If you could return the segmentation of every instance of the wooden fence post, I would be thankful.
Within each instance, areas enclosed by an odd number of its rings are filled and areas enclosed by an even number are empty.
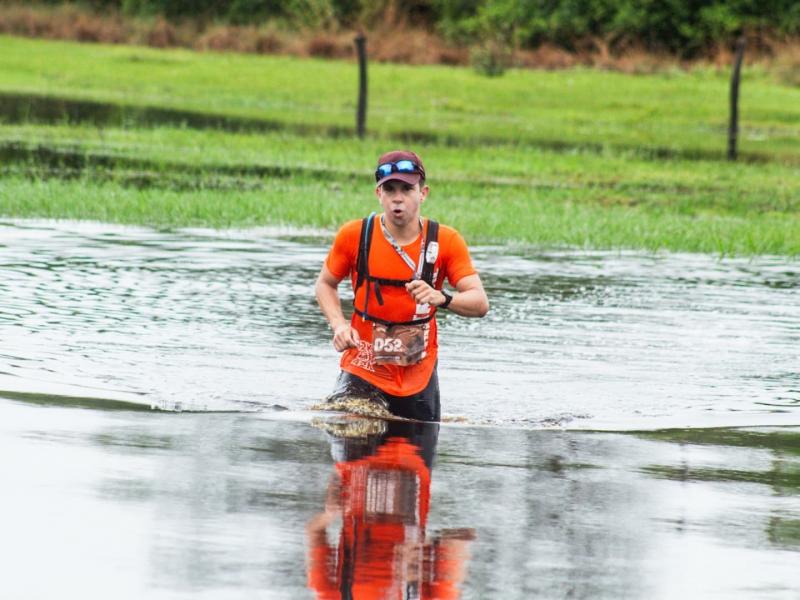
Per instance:
[[[737,159],[738,114],[738,102],[741,64],[742,64],[746,41],[744,37],[740,37],[736,44],[736,51],[730,87],[730,119],[728,133],[728,143],[727,156],[728,160],[733,161]]]
[[[359,65],[359,86],[357,112],[356,118],[357,134],[359,138],[363,138],[365,134],[365,128],[367,104],[367,66],[366,43],[366,37],[362,31],[354,39],[358,55]]]

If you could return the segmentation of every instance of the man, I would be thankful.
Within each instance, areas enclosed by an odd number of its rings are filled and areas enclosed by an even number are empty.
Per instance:
[[[382,208],[382,214],[347,223],[338,232],[316,283],[316,300],[333,331],[333,346],[342,353],[341,372],[331,399],[350,396],[373,398],[397,416],[425,421],[437,421],[441,418],[437,367],[438,338],[435,311],[446,309],[465,317],[482,317],[488,312],[489,304],[480,279],[472,264],[466,244],[456,230],[420,217],[420,207],[429,194],[423,161],[413,152],[400,150],[386,153],[379,158],[376,173],[376,194]],[[337,289],[339,283],[347,274],[351,276],[354,293],[354,312],[350,322],[344,317]],[[457,290],[452,296],[441,289],[445,279]]]

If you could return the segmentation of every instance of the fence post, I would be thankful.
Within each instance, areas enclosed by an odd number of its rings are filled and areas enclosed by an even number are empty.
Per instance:
[[[742,64],[746,41],[744,37],[740,37],[737,41],[735,58],[732,75],[730,89],[730,119],[728,133],[728,143],[727,156],[728,160],[733,161],[737,159],[738,114],[738,102],[741,64]]]
[[[354,39],[358,55],[359,65],[359,86],[357,112],[356,118],[357,134],[359,138],[363,138],[365,134],[365,127],[367,104],[367,70],[366,37],[362,31]]]

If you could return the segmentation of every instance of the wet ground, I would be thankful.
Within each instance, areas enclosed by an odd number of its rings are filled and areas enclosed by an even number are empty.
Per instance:
[[[332,126],[305,126],[298,124],[288,124],[275,121],[156,106],[121,104],[63,97],[0,92],[0,114],[4,123],[88,124],[106,127],[148,127],[165,126],[186,127],[194,129],[211,129],[238,132],[263,132],[288,129],[300,133],[319,133],[327,136],[352,135],[352,129]]]
[[[323,135],[327,137],[352,137],[356,132],[352,126],[264,119],[171,107],[130,104],[60,96],[0,91],[0,123],[81,124],[102,127],[188,127],[194,129],[211,129],[238,132],[261,132],[284,131],[302,135]],[[644,154],[655,159],[684,158],[694,160],[721,160],[724,156],[720,150],[697,148],[677,148],[673,146],[654,146],[644,149],[638,145],[614,144],[617,150]],[[463,140],[452,134],[410,129],[406,127],[392,133],[392,138],[414,144],[435,143],[446,145],[460,145]],[[563,140],[542,138],[527,140],[537,147],[559,152],[574,151],[601,153],[609,149],[608,143],[584,141],[577,145]],[[737,160],[749,162],[769,162],[771,157],[760,152],[739,151]],[[473,134],[473,141],[489,144],[507,144],[507,138],[484,134]],[[368,131],[367,135],[376,136],[376,131]]]
[[[341,421],[307,409],[329,391],[336,375],[336,355],[312,299],[313,281],[325,252],[325,238],[310,232],[263,230],[243,232],[157,231],[92,224],[7,221],[0,223],[0,464],[0,528],[5,597],[232,598],[315,598],[327,590],[401,584],[407,597],[442,597],[452,585],[466,598],[796,598],[800,592],[800,375],[800,265],[782,258],[724,259],[696,255],[564,252],[478,248],[473,254],[493,302],[486,320],[441,319],[441,374],[444,415],[459,419],[436,430],[408,431],[396,423]],[[363,552],[365,538],[383,541]]]

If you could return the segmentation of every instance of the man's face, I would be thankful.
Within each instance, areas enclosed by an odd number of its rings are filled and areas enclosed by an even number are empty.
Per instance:
[[[421,188],[419,183],[412,185],[399,180],[388,180],[375,190],[387,220],[398,227],[404,227],[419,220],[420,206],[427,196],[429,189],[426,185]]]

